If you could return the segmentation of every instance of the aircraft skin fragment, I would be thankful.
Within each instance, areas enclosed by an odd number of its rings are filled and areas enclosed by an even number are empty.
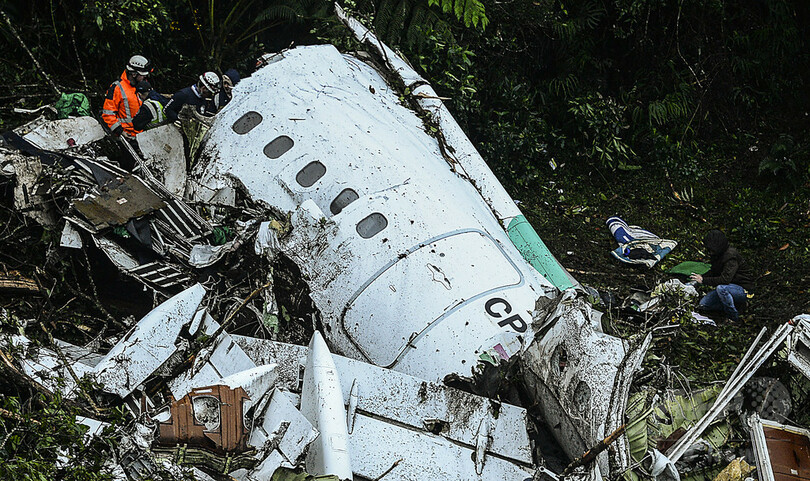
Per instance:
[[[134,176],[129,175],[123,178],[113,180],[105,184],[101,191],[87,193],[84,197],[73,201],[74,207],[98,229],[104,228],[111,225],[124,225],[131,219],[142,216],[164,207],[165,203],[150,189],[141,181]]]
[[[22,134],[23,138],[38,148],[44,150],[59,151],[92,143],[103,138],[105,134],[99,122],[93,117],[84,116],[73,118],[52,120],[44,123],[34,128],[28,133]]]
[[[573,290],[568,290],[550,314],[553,321],[544,336],[535,339],[524,351],[521,358],[525,382],[533,397],[541,406],[549,426],[571,460],[576,458],[603,439],[619,426],[605,426],[621,363],[627,353],[627,347],[622,340],[594,330],[592,326],[590,305]],[[607,452],[603,452],[598,459],[601,471],[608,472]]]
[[[96,380],[108,391],[126,397],[163,364],[176,350],[175,341],[183,326],[191,322],[205,294],[203,285],[196,284],[166,301],[151,311],[117,344],[109,352],[95,367]]]
[[[143,154],[146,166],[154,172],[157,178],[171,194],[182,198],[184,194],[187,180],[186,161],[184,150],[183,138],[177,127],[173,124],[168,124],[141,132],[137,137],[138,146]]]
[[[793,318],[792,322],[797,326],[790,335],[787,342],[789,347],[788,360],[793,367],[800,371],[804,376],[810,379],[810,315],[804,314]]]

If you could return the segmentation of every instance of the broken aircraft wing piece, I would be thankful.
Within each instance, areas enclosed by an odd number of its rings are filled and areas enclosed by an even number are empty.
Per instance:
[[[411,376],[340,356],[332,355],[340,379],[343,405],[356,406],[343,411],[342,425],[351,425],[348,447],[355,476],[373,480],[390,469],[385,478],[390,480],[437,479],[461,481],[497,479],[521,481],[532,476],[533,467],[530,443],[526,430],[527,416],[525,409],[500,403],[436,383],[418,379]],[[278,387],[298,391],[298,361],[307,356],[307,347],[233,335],[236,341],[257,364],[270,362],[278,364],[279,377],[277,383]],[[552,473],[537,468],[546,475],[546,479],[557,479]],[[485,452],[485,456],[476,456],[476,451]]]
[[[107,391],[125,397],[131,393],[166,361],[177,349],[175,341],[183,326],[191,322],[195,315],[205,294],[205,290],[202,285],[198,284],[185,290],[161,304],[146,315],[119,343],[115,345],[95,367],[97,381],[101,383]]]

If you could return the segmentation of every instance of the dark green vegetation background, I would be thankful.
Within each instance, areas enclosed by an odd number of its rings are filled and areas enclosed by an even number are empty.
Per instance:
[[[567,3],[543,0],[346,0],[344,6],[404,54],[436,88],[471,139],[554,253],[584,283],[626,294],[633,287],[652,289],[665,268],[683,260],[701,260],[700,239],[709,228],[721,228],[754,265],[759,278],[755,297],[741,325],[722,325],[716,331],[684,326],[683,333],[657,351],[695,380],[725,379],[758,329],[764,325],[772,327],[810,309],[810,154],[808,89],[810,44],[810,3],[802,0],[721,1],[717,0],[598,0]],[[105,90],[132,54],[141,53],[156,62],[152,83],[161,92],[173,92],[193,82],[202,70],[236,68],[248,74],[259,54],[301,44],[331,42],[347,49],[356,46],[331,15],[331,3],[318,0],[236,1],[232,2],[163,0],[0,1],[2,50],[0,61],[0,130],[10,129],[29,119],[12,113],[13,107],[34,108],[57,98],[41,73],[47,73],[61,90],[87,92],[98,111]],[[638,270],[616,263],[607,255],[615,245],[603,222],[613,214],[681,244],[662,264],[650,270]],[[30,275],[40,263],[38,253],[20,261],[26,249],[2,245],[0,261]],[[53,236],[26,225],[28,242],[53,242]],[[626,335],[633,327],[616,324],[617,331]],[[19,406],[5,405],[5,409],[20,413]],[[40,63],[38,69],[21,42]]]

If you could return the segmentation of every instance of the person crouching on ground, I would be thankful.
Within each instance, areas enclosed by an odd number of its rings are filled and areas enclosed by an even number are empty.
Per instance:
[[[722,311],[731,321],[735,322],[739,320],[738,308],[743,307],[747,297],[747,291],[751,291],[754,286],[753,271],[738,251],[730,246],[727,237],[720,230],[710,230],[704,238],[703,243],[709,253],[711,266],[710,270],[704,275],[692,274],[691,279],[695,281],[715,288],[701,299],[698,310],[707,311]]]

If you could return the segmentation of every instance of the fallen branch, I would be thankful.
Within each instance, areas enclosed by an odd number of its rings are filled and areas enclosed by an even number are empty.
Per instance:
[[[85,90],[89,90],[88,82],[83,69],[81,58],[78,52],[77,45],[76,46],[74,31],[75,33],[75,26],[72,26],[69,30],[71,40],[75,56],[76,56],[77,62],[82,79],[84,88]]]
[[[11,32],[30,57],[36,66],[39,72],[46,80],[57,95],[61,95],[62,93],[50,77],[44,70],[36,58],[24,42],[17,32],[4,10],[0,10],[0,15],[2,15]]]
[[[2,417],[15,420],[19,422],[30,422],[37,425],[41,425],[40,421],[33,419],[26,419],[22,416],[16,413],[7,410],[0,407],[0,417]]]
[[[0,291],[11,291],[19,293],[23,292],[32,293],[40,293],[41,291],[40,287],[35,280],[12,274],[0,274]]]
[[[396,461],[384,472],[379,476],[374,479],[373,481],[379,481],[388,474],[398,465],[403,461],[403,458],[401,458]]]
[[[566,268],[567,272],[584,275],[588,275],[617,276],[620,276],[642,278],[646,277],[646,273],[641,274],[637,274],[620,272],[613,272],[609,273],[605,272],[590,271],[578,270],[579,269]]]
[[[598,455],[606,449],[625,431],[626,425],[623,424],[612,433],[586,452],[580,457],[571,462],[565,469],[561,475],[561,477],[565,477],[578,467],[589,464],[595,460]]]
[[[53,402],[55,398],[54,394],[36,380],[30,377],[16,368],[7,354],[2,350],[0,350],[0,371],[14,382],[18,384],[27,386],[37,392],[43,395],[48,401]],[[70,407],[77,409],[82,415],[90,417],[97,415],[80,404],[66,398],[60,398],[62,403]]]
[[[172,376],[173,377],[193,366],[196,356],[205,349],[213,344],[223,331],[230,325],[236,314],[244,308],[251,299],[265,289],[273,285],[272,281],[263,285],[255,290],[248,296],[244,300],[222,323],[218,329],[201,344],[191,352],[186,360],[173,369]],[[204,365],[205,358],[200,364],[200,366]]]

